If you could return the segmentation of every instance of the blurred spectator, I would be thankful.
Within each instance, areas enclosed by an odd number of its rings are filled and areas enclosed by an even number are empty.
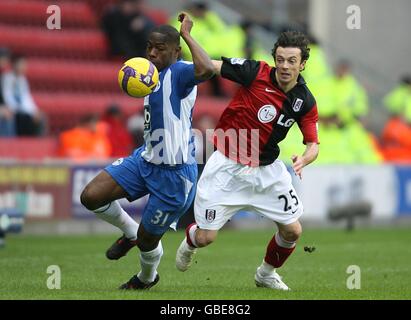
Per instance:
[[[335,75],[331,83],[331,88],[332,101],[336,108],[340,120],[346,124],[358,120],[363,121],[368,112],[368,97],[366,91],[362,86],[355,78],[351,71],[351,64],[346,60],[342,60],[336,64]]]
[[[409,100],[411,100],[411,75],[405,75],[401,80],[400,84],[398,85],[390,92],[384,97],[384,105],[388,110],[391,116],[403,116],[406,111],[406,106]]]
[[[2,90],[1,91],[2,85],[2,77],[3,73],[7,72],[10,65],[10,58],[9,51],[5,48],[0,48],[0,136],[15,136],[14,118],[14,114],[10,107],[5,103]]]
[[[344,136],[344,128],[335,111],[333,112],[329,109],[326,113],[322,113],[319,107],[319,118],[318,131],[320,142],[320,153],[316,161],[316,165],[321,164],[342,164],[355,162],[355,156],[350,148],[350,143]],[[294,125],[290,130],[287,136],[287,141],[283,141],[280,145],[281,150],[280,159],[288,165],[292,165],[291,156],[304,152],[303,137],[297,125]]]
[[[155,27],[155,23],[150,18],[144,14],[144,0],[121,0],[119,4],[112,7],[104,14],[102,24],[109,41],[111,49],[111,53],[116,56],[124,57],[127,59],[134,57],[146,57],[146,45],[148,40],[148,36],[151,30]]]
[[[384,126],[380,141],[380,149],[384,157],[385,161],[393,163],[406,164],[411,164],[411,75],[405,75],[396,87],[384,97],[384,105],[388,110],[390,117]]]
[[[244,32],[245,36],[243,48],[244,53],[243,58],[249,59],[253,59],[254,51],[255,39],[252,30],[253,24],[252,22],[248,20],[244,20],[241,25],[242,28]]]
[[[127,127],[132,137],[133,144],[133,148],[137,148],[143,145],[144,143],[144,125],[145,121],[143,112],[141,113],[137,113],[129,118],[127,122]]]
[[[219,58],[223,55],[224,49],[227,45],[226,42],[223,46],[220,40],[222,35],[228,31],[228,27],[225,23],[214,11],[210,10],[206,1],[195,0],[189,1],[186,4],[184,9],[190,14],[195,26],[192,30],[192,35],[212,58]],[[187,60],[191,60],[191,55],[187,45],[181,42],[183,58]],[[172,25],[178,30],[180,24],[177,19],[177,17],[173,17],[170,23]]]
[[[369,110],[368,99],[368,95],[364,87],[359,83],[351,72],[351,63],[346,60],[340,60],[335,67],[335,74],[330,83],[329,90],[329,101],[335,108],[336,116],[340,124],[341,130],[341,138],[345,142],[345,146],[341,146],[340,150],[336,151],[346,163],[361,164],[376,164],[382,161],[383,157],[378,148],[377,140],[372,133],[368,132],[365,128],[365,121]],[[323,131],[322,137],[329,136],[328,128],[320,125],[320,132]],[[337,136],[332,140],[339,145],[342,143],[336,142]]]
[[[335,68],[335,76],[331,75],[324,53],[315,38],[311,37],[310,54],[310,59],[303,74],[308,86],[316,97],[319,115],[319,123],[318,127],[320,144],[320,152],[315,164],[376,164],[382,161],[383,157],[379,149],[377,139],[364,128],[363,121],[368,112],[368,97],[366,91],[357,81],[351,73],[350,64],[346,61],[340,61]],[[293,126],[288,134],[286,143],[280,144],[281,150],[280,159],[290,165],[292,155],[303,151],[302,138],[300,131]]]
[[[0,228],[0,249],[4,248],[5,246],[5,235],[4,231]]]
[[[411,113],[409,117],[402,117],[396,116],[389,119],[384,128],[381,138],[381,151],[384,157],[385,161],[389,162],[407,164],[411,164]]]
[[[405,103],[405,109],[404,116],[403,116],[406,122],[410,125],[411,125],[411,96],[408,96]]]
[[[212,59],[220,60],[222,56],[231,57],[243,57],[243,47],[245,36],[243,31],[240,26],[236,25],[232,26],[228,26],[214,11],[210,10],[207,1],[195,0],[191,0],[186,2],[185,10],[190,14],[195,26],[191,33],[196,40],[205,50]],[[212,95],[224,97],[226,94],[222,88],[220,79],[216,76],[209,80],[212,90]],[[189,61],[192,60],[190,52],[186,44],[182,41],[181,45],[182,49],[182,58]],[[170,23],[179,31],[180,25],[176,16],[171,19]]]
[[[131,153],[133,145],[131,136],[126,127],[126,122],[125,115],[117,105],[110,105],[106,111],[101,120],[107,125],[108,133],[107,131],[108,136],[111,146],[111,157],[122,157],[127,156]]]
[[[307,63],[306,67],[302,74],[307,83],[310,87],[311,92],[312,91],[311,86],[319,87],[322,81],[329,80],[332,75],[331,68],[327,61],[326,55],[319,42],[313,35],[309,34],[310,46],[310,56],[309,63]],[[317,91],[320,92],[320,90]]]
[[[318,133],[320,141],[320,153],[316,161],[316,165],[331,164],[379,164],[383,159],[378,147],[377,140],[373,135],[366,131],[362,124],[357,120],[346,123],[340,118],[337,109],[325,105],[324,108],[319,107],[319,116]],[[304,151],[303,138],[297,126],[293,126],[290,130],[287,136],[287,141],[280,144],[281,152],[280,157],[287,165],[292,165],[291,156]]]
[[[254,31],[255,23],[249,20],[244,20],[241,24],[241,28],[244,34],[244,38],[242,46],[242,53],[241,57],[254,60],[260,61],[264,61],[273,66],[273,58],[270,53],[263,49],[263,48],[255,36]]]
[[[352,153],[353,160],[352,163],[357,164],[378,164],[383,161],[383,157],[378,148],[378,141],[376,137],[372,133],[367,131],[364,127],[360,121],[354,121],[347,125],[343,132],[343,139],[349,143],[349,147],[344,151]]]
[[[62,157],[67,157],[77,161],[94,160],[105,160],[111,157],[111,148],[110,141],[107,134],[107,124],[98,121],[98,117],[95,115],[87,115],[82,117],[78,125],[74,128],[61,133],[59,139],[59,155]]]
[[[302,74],[310,90],[316,98],[317,105],[323,108],[335,108],[334,103],[330,98],[331,94],[332,73],[332,69],[327,60],[326,55],[322,47],[314,35],[309,34],[310,44],[310,58]]]
[[[2,92],[5,104],[13,110],[15,117],[15,128],[18,136],[36,136],[41,134],[44,130],[44,122],[43,117],[33,99],[30,90],[29,84],[26,75],[26,61],[24,57],[18,56],[14,56],[12,59],[12,70],[3,74],[2,77]]]

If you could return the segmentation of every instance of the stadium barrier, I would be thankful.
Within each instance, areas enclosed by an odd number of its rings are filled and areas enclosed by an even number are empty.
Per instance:
[[[391,221],[396,218],[407,217],[411,218],[411,167],[386,165],[378,166],[345,166],[313,166],[305,168],[302,181],[292,173],[297,192],[304,205],[305,213],[302,220],[307,221],[330,222],[336,214],[344,215],[344,211],[353,212],[352,208],[357,208],[367,219]],[[8,162],[0,164],[0,214],[4,215],[8,212],[21,212],[27,221],[35,221],[95,219],[80,203],[80,193],[85,186],[107,163],[80,164],[65,162]],[[139,220],[147,200],[144,198],[130,204],[127,200],[120,201],[127,212]],[[241,213],[235,217],[233,221],[261,219],[247,213]]]

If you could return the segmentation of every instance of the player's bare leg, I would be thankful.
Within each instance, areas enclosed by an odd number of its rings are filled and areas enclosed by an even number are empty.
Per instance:
[[[297,221],[288,225],[278,224],[278,232],[276,233],[268,244],[265,257],[262,263],[257,269],[255,276],[255,282],[258,287],[264,287],[281,290],[290,290],[286,284],[282,280],[275,269],[281,267],[294,250],[297,242],[302,232],[302,228],[300,223]]]
[[[129,196],[119,184],[106,172],[103,171],[98,175],[86,186],[81,195],[81,202],[86,208],[95,213],[97,217],[119,228],[124,233],[121,237],[115,241],[111,247],[107,250],[106,255],[108,259],[116,260],[127,254],[128,251],[136,245],[137,235],[139,224],[132,219],[121,207],[117,200]]]
[[[176,265],[177,269],[183,272],[187,270],[191,265],[194,256],[197,251],[197,248],[205,247],[214,242],[217,236],[218,231],[212,230],[204,230],[198,228],[197,224],[193,223],[187,227],[186,232],[186,236],[180,245],[177,251],[176,256]]]

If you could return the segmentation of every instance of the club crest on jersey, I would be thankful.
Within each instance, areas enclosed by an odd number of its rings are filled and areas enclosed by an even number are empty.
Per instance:
[[[205,217],[208,223],[209,221],[210,223],[214,221],[215,219],[216,214],[216,210],[210,209],[206,209],[206,212]]]
[[[272,105],[263,105],[258,112],[258,118],[261,123],[268,123],[272,121],[276,118],[277,114],[277,112],[276,108]]]
[[[293,105],[292,109],[293,107],[294,112],[299,112],[304,102],[302,99],[296,98],[293,104]]]
[[[114,166],[118,166],[122,164],[124,160],[124,158],[119,158],[119,159],[113,162],[112,165]]]
[[[238,64],[239,65],[243,65],[246,60],[247,59],[241,58],[231,58],[230,62],[231,62],[232,65]]]
[[[159,91],[159,90],[161,87],[161,82],[160,80],[154,89],[153,92],[155,92]]]

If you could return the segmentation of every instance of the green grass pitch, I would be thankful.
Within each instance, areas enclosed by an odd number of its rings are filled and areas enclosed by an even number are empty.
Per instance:
[[[286,299],[411,299],[411,229],[370,229],[356,230],[350,233],[340,230],[306,230],[295,252],[282,268],[278,270],[284,281],[293,290],[289,292],[280,292],[268,289],[255,287],[253,278],[256,267],[260,264],[273,231],[267,230],[252,231],[222,230],[216,242],[209,247],[200,249],[190,270],[184,273],[177,271],[174,264],[176,250],[183,236],[182,232],[169,232],[163,237],[164,254],[159,270],[161,278],[159,283],[149,291],[137,292],[122,292],[117,289],[119,285],[127,280],[139,270],[138,250],[134,249],[125,257],[118,261],[110,261],[105,258],[105,250],[115,240],[116,235],[64,236],[40,236],[12,235],[7,238],[7,247],[0,250],[0,299],[132,299],[169,300],[192,299],[196,300],[243,299],[247,300]],[[347,290],[347,268],[351,265],[358,265],[361,271],[361,290]],[[61,289],[47,289],[47,278],[51,275],[46,273],[48,265],[58,265],[61,270]],[[316,250],[311,253],[302,250],[305,245],[315,246]]]

